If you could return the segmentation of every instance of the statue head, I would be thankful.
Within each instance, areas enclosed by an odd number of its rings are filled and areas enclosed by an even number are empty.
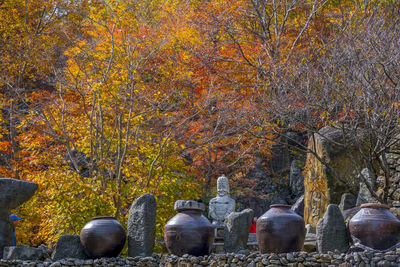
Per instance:
[[[229,192],[229,182],[227,177],[223,175],[217,179],[217,188],[218,196],[222,197],[223,196],[227,195]]]

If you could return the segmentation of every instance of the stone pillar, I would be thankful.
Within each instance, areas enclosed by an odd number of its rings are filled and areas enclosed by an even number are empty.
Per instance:
[[[331,127],[325,127],[309,139],[308,148],[316,153],[320,159],[329,164],[333,168],[331,169],[325,165],[315,156],[311,153],[308,153],[305,168],[304,186],[305,184],[304,217],[305,223],[315,226],[320,219],[324,214],[329,203],[339,204],[343,193],[353,192],[357,192],[359,186],[356,178],[358,174],[357,167],[362,167],[358,148],[349,136],[346,141],[346,146],[340,145],[344,143],[344,138],[341,130]],[[332,170],[333,169],[346,183],[340,182]]]
[[[153,252],[155,240],[156,226],[156,201],[153,195],[149,194],[144,194],[137,199],[132,205],[130,209],[128,221],[128,254],[130,257],[141,256],[151,256]]]

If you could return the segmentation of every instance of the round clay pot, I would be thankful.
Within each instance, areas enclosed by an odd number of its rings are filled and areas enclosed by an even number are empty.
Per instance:
[[[203,256],[210,253],[214,240],[214,228],[207,218],[201,214],[205,208],[204,204],[192,200],[188,201],[178,200],[175,204],[175,208],[179,213],[167,222],[164,231],[164,237],[167,249],[168,249],[169,253],[179,256],[186,254],[197,256]]]
[[[126,239],[126,232],[122,225],[113,217],[95,217],[83,227],[80,233],[80,239],[83,246],[87,255],[92,258],[111,257],[117,257],[122,250],[124,246]]]
[[[354,242],[359,242],[360,244],[376,250],[384,250],[389,248],[400,242],[400,221],[389,211],[389,207],[385,205],[377,203],[367,203],[361,205],[360,211],[354,215],[348,224],[349,231]]]
[[[283,253],[299,251],[302,249],[305,237],[305,224],[303,218],[293,211],[291,210],[291,206],[280,204],[270,205],[270,209],[257,220],[256,227],[256,234],[260,252],[263,253]]]

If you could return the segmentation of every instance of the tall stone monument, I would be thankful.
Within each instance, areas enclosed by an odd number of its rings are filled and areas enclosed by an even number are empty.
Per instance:
[[[144,257],[147,256],[151,256],[153,252],[155,242],[156,228],[156,200],[152,194],[144,194],[137,199],[132,205],[130,209],[128,221],[128,253],[129,257],[133,257],[140,256]]]
[[[215,238],[214,249],[217,253],[222,252],[224,245],[224,222],[228,215],[235,210],[235,200],[229,197],[229,183],[228,178],[223,175],[217,179],[217,196],[211,199],[209,205],[209,216],[215,228]]]
[[[34,194],[37,189],[38,185],[35,183],[18,180],[14,179],[6,178],[0,178],[0,256],[2,256],[4,247],[12,245],[12,225],[10,219],[11,210],[16,208],[31,198]]]
[[[350,192],[354,192],[358,190],[358,183],[356,178],[358,174],[355,164],[363,168],[363,162],[361,156],[360,149],[354,137],[349,135],[344,135],[342,130],[328,126],[321,129],[311,137],[307,148],[315,153],[308,153],[307,156],[304,180],[305,191],[304,200],[304,219],[306,224],[310,224],[315,227],[326,211],[328,204],[333,203],[340,204],[342,194]],[[360,132],[356,139],[361,142],[362,148],[367,147],[367,138]],[[342,178],[339,181],[338,177]]]
[[[225,218],[232,212],[235,210],[235,200],[228,196],[230,190],[229,187],[229,182],[226,176],[223,175],[217,179],[217,197],[210,199],[209,210],[209,216],[212,220],[212,224],[218,227],[223,227]]]

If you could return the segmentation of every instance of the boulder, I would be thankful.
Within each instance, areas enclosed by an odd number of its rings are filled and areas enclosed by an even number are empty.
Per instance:
[[[40,248],[31,247],[23,245],[19,245],[17,246],[8,246],[4,248],[3,254],[3,258],[6,260],[44,260],[46,256],[44,253],[44,251]]]
[[[249,235],[250,226],[254,217],[254,213],[250,208],[240,212],[231,212],[225,220],[224,235],[224,247],[226,252],[236,252],[247,248],[248,237]]]
[[[359,206],[355,206],[357,207],[354,207],[350,209],[345,210],[342,212],[343,214],[344,219],[347,224],[353,216],[360,211],[360,207]]]
[[[156,202],[154,196],[150,194],[144,194],[137,199],[132,205],[130,209],[128,221],[128,254],[130,257],[141,256],[151,256],[153,252],[155,240],[156,226]]]
[[[294,205],[292,205],[291,209],[299,215],[303,217],[304,217],[304,195],[302,195],[296,202]]]
[[[335,252],[333,251],[337,250],[342,253],[346,253],[349,248],[350,241],[349,236],[345,222],[341,211],[338,205],[330,204],[327,209],[322,219],[318,222],[316,231],[317,237],[317,245],[319,253],[326,253],[329,251]]]
[[[304,178],[302,174],[303,169],[302,168],[303,162],[302,162],[298,160],[293,160],[291,164],[289,178],[289,184],[292,196],[294,196],[294,198],[296,198],[304,194]]]
[[[357,198],[352,194],[350,193],[346,193],[342,195],[341,200],[339,206],[340,210],[342,211],[350,209],[355,207],[356,205]]]
[[[362,177],[364,177],[364,178],[369,185],[374,189],[375,185],[375,180],[374,176],[371,171],[367,168],[364,168],[358,178],[360,182],[360,187],[359,192],[357,197],[356,206],[360,206],[361,204],[368,203],[372,203],[376,202],[369,190],[365,182],[364,183]]]
[[[358,174],[355,165],[363,167],[362,160],[357,143],[361,143],[363,148],[367,142],[362,134],[344,136],[342,130],[332,127],[324,127],[317,133],[310,137],[308,144],[308,149],[314,152],[317,156],[312,153],[308,153],[305,165],[306,169],[304,173],[305,199],[305,210],[304,219],[306,224],[311,224],[315,227],[319,220],[324,214],[329,203],[339,204],[343,194],[349,192],[357,192],[359,185],[355,178]],[[329,167],[322,163],[327,163]]]
[[[56,245],[55,250],[53,253],[52,258],[54,260],[58,260],[66,258],[87,259],[89,258],[85,253],[82,245],[80,240],[80,236],[78,235],[65,235],[61,236]]]
[[[0,253],[3,252],[4,247],[12,245],[12,225],[10,220],[11,210],[16,208],[31,198],[34,194],[37,189],[38,185],[35,183],[18,180],[14,179],[6,178],[0,178]]]

